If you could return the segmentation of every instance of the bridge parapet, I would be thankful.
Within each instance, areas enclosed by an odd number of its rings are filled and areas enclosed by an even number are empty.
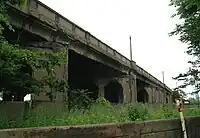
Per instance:
[[[168,87],[163,83],[152,75],[139,66],[137,64],[136,67],[136,71],[140,74],[146,78],[147,78],[151,81],[157,84],[162,88],[163,88],[169,92],[171,92],[171,89]]]
[[[78,40],[86,44],[91,47],[100,52],[104,51],[105,53],[105,55],[110,55],[110,56],[124,65],[128,67],[130,67],[131,64],[129,59],[124,56],[109,46],[98,39],[87,31],[77,25],[61,15],[55,11],[51,9],[42,3],[37,0],[29,0],[28,4],[27,9],[24,10],[24,12],[36,17],[45,22],[46,22],[52,26],[56,29],[60,29],[67,34],[70,34],[73,38],[74,39]]]

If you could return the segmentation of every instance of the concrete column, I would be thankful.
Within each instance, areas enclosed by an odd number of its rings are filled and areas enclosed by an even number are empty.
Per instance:
[[[154,103],[153,98],[153,90],[151,86],[149,88],[149,100],[152,105]]]
[[[32,96],[33,100],[42,101],[50,101],[49,97],[48,96],[47,97],[45,93],[41,92],[40,94],[39,92],[39,95],[32,94]],[[37,80],[41,80],[43,77],[47,75],[47,72],[46,71],[41,69],[42,70],[35,70],[33,75]],[[37,51],[52,52],[50,49],[47,49],[35,47],[28,47],[29,50]]]
[[[166,103],[164,101],[164,89],[162,92],[162,104]]]
[[[123,89],[123,102],[125,103],[129,103],[133,101],[135,101],[136,97],[137,98],[134,91],[135,91],[136,87],[136,82],[134,78],[132,77],[134,76],[127,75],[125,76],[112,78],[115,80],[119,83],[120,83]]]
[[[159,89],[159,104],[163,103],[162,102],[162,98],[161,93],[162,93],[160,87]]]
[[[171,104],[173,103],[172,96],[171,94],[166,94],[167,100],[168,98],[168,103]]]
[[[164,97],[163,95],[164,99],[163,97],[164,101],[164,104],[166,104],[166,91],[164,91]]]
[[[135,74],[131,74],[131,78],[130,76],[131,79],[129,80],[130,86],[131,97],[131,101],[129,101],[133,103],[137,102],[137,86],[136,81],[137,79]]]
[[[99,84],[98,87],[99,88],[98,95],[99,99],[101,97],[104,97],[104,89],[105,85],[103,84]]]
[[[104,89],[106,85],[107,85],[110,80],[111,79],[107,79],[103,78],[105,79],[98,79],[95,81],[97,86],[98,86],[98,97],[101,98],[99,97],[104,97],[104,92],[105,94]]]
[[[62,80],[62,79],[67,81],[68,83],[68,62],[69,58],[68,53],[69,52],[68,47],[64,47],[61,49],[60,47],[59,51],[61,51],[65,52],[66,56],[66,62],[60,65],[62,66],[59,68],[57,68],[56,73],[56,74],[58,77],[58,79]],[[60,102],[64,102],[68,103],[68,98],[67,94],[68,95],[67,93],[63,93],[57,92],[56,95],[56,101]]]
[[[152,95],[152,102],[154,105],[155,101],[154,94],[155,96],[154,91],[154,87],[151,87]]]
[[[159,102],[161,105],[162,101],[162,91],[163,90],[159,89]]]
[[[153,101],[152,99],[153,103],[156,103],[154,104],[158,103],[158,92],[156,87],[152,87],[152,91],[153,95],[152,94],[153,99],[152,97]]]
[[[68,46],[56,46],[52,45],[54,46],[50,46],[46,48],[40,48],[30,47],[31,50],[43,51],[48,52],[59,52],[64,51],[66,54],[66,61],[65,63],[61,63],[61,67],[56,68],[55,73],[56,71],[56,75],[58,79],[63,79],[68,80]],[[55,92],[54,95],[55,93],[54,97],[55,95],[55,101],[58,102],[63,102],[63,101],[67,102],[67,94],[65,93]],[[40,93],[39,96],[35,95],[33,95],[33,99],[35,100],[44,101],[50,101],[49,97],[44,93]],[[47,75],[47,72],[44,70],[36,70],[34,74],[35,78],[39,80],[46,75]],[[48,49],[49,47],[53,48],[53,50]],[[48,92],[51,89],[47,89]]]
[[[163,101],[163,91],[164,90],[160,89],[160,102],[162,105]]]
[[[153,99],[152,98],[153,92],[151,87],[149,86],[147,87],[145,87],[146,92],[147,90],[148,96],[148,103],[153,103]]]
[[[130,83],[129,85],[130,81],[130,80],[129,76],[123,76],[125,77],[117,78],[116,79],[121,85],[123,89],[123,96],[124,100],[123,98],[124,103],[130,103],[132,99],[131,94],[132,94],[130,88]]]
[[[164,104],[164,90],[162,90],[161,94],[162,92],[162,104]]]
[[[152,95],[152,102],[154,105],[155,101],[154,98],[155,100],[154,95],[154,87],[151,87]]]
[[[164,95],[164,103],[167,104],[166,98],[167,100],[167,94],[165,90]],[[168,102],[169,102],[169,101],[168,100]]]
[[[156,103],[156,89],[157,88],[153,87],[153,103]]]
[[[155,102],[158,103],[159,103],[159,101],[160,93],[158,88],[155,88]]]

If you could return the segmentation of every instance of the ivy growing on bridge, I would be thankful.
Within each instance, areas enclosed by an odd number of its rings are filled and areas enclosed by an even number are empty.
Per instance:
[[[19,45],[15,44],[14,45],[6,41],[3,35],[4,28],[7,27],[10,29],[12,29],[11,25],[9,24],[7,12],[5,3],[8,2],[19,5],[21,7],[26,6],[26,0],[1,0],[0,3],[0,91],[7,95],[7,100],[11,100],[11,95],[15,95],[15,100],[23,100],[23,98],[26,94],[33,93],[38,94],[42,91],[46,90],[45,87],[49,87],[54,90],[52,91],[46,91],[46,93],[52,101],[53,100],[53,91],[55,91],[66,92],[67,87],[67,83],[64,79],[59,81],[56,77],[55,69],[65,62],[66,57],[64,52],[56,53],[33,51],[21,48]],[[39,70],[40,69],[45,70],[49,74],[40,80],[35,79],[33,75],[35,70]]]

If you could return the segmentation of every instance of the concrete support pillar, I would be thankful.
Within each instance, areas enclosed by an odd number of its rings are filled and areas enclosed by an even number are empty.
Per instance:
[[[173,103],[172,96],[171,94],[167,93],[166,96],[168,100],[168,103],[171,104]]]
[[[163,103],[162,102],[162,94],[161,96],[162,92],[160,88],[159,89],[159,104]]]
[[[155,92],[155,102],[158,104],[160,101],[160,93],[159,88],[156,88],[154,94]]]
[[[96,79],[96,84],[98,87],[98,97],[101,98],[99,97],[104,97],[104,92],[105,94],[104,89],[106,85],[107,85],[110,80],[111,79],[98,79],[97,81]]]
[[[117,78],[116,77],[117,80],[121,85],[123,89],[123,99],[124,103],[128,103],[132,102],[133,97],[134,95],[133,96],[133,91],[131,89],[132,86],[130,85],[133,85],[133,82],[130,76],[123,76],[125,77]]]
[[[155,91],[155,87],[152,86],[151,88],[152,90],[152,102],[153,104],[156,103]]]
[[[156,103],[156,88],[155,87],[151,88],[153,89],[153,103]]]
[[[55,52],[65,52],[66,56],[66,58],[65,56],[66,60],[65,63],[61,64],[61,65],[60,67],[56,69],[56,76],[58,76],[58,79],[62,80],[62,79],[67,81],[68,83],[68,58],[69,60],[68,51],[69,53],[68,47],[63,47],[59,49],[56,50],[60,50]],[[69,94],[65,93],[56,92],[56,98],[55,100],[59,102],[64,102],[68,103],[68,97],[67,95]]]
[[[132,94],[132,101],[133,103],[137,102],[137,86],[136,79],[137,81],[136,75],[133,75],[133,79],[132,88],[132,92],[131,90]]]
[[[154,99],[154,103],[157,103],[157,91],[155,87],[153,89]]]
[[[146,92],[147,90],[148,96],[148,103],[151,103],[152,105],[153,101],[153,97],[152,99],[153,92],[151,87],[149,86],[147,87],[145,87]]]
[[[163,103],[166,104],[166,91],[164,89],[163,93],[164,91],[163,96]]]
[[[160,102],[162,105],[163,101],[163,91],[164,90],[160,89]]]
[[[127,103],[136,103],[137,101],[137,87],[136,80],[136,76],[135,74],[131,74],[131,75],[124,76],[123,78],[119,78],[119,82],[120,82],[123,88],[124,96],[124,102]]]
[[[156,103],[155,102],[155,88],[153,87],[151,87],[152,95],[151,94],[152,98],[151,96],[152,100],[152,104]]]
[[[44,46],[47,48],[29,47],[29,49],[34,50],[48,52],[65,52],[66,54],[66,61],[65,63],[61,63],[61,66],[57,68],[56,67],[55,73],[56,71],[56,75],[58,79],[65,79],[67,82],[68,78],[68,46],[66,45],[55,44],[55,45]],[[62,101],[68,102],[67,99],[67,94],[65,93],[55,92],[54,95],[55,99],[53,99],[57,102],[64,102]],[[32,96],[34,100],[43,101],[50,101],[49,97],[44,93],[40,93],[39,96],[35,95]],[[36,70],[34,74],[35,78],[39,80],[43,77],[47,75],[47,72],[44,70]],[[53,50],[48,49],[50,48],[53,48]],[[47,89],[47,91],[50,91],[50,89]],[[34,45],[33,43],[32,45]]]
[[[131,102],[133,103],[137,102],[137,76],[133,73],[135,72],[130,72],[130,74],[128,74],[132,77],[130,77],[131,79],[131,83],[130,87],[132,95],[132,99]],[[136,70],[137,68],[136,62],[135,61],[131,61],[131,66],[133,70]]]
[[[165,90],[164,97],[164,103],[167,104],[167,94]],[[169,104],[169,99],[168,102]]]
[[[163,98],[162,103],[165,104],[165,91],[163,89],[162,98],[163,96],[162,100]]]
[[[164,96],[165,91],[163,89],[162,94],[162,104],[164,104],[165,103]]]
[[[153,89],[150,85],[149,90],[149,100],[152,105],[154,103],[153,98]]]
[[[165,104],[166,102],[166,98],[168,98],[168,103],[171,103],[171,99],[169,94],[166,94],[168,93],[164,90],[160,88],[152,87],[152,103]]]
[[[169,94],[169,103],[172,104],[174,102],[172,98],[172,94]]]
[[[135,74],[131,74],[131,76],[130,74],[128,78],[129,78],[128,82],[129,80],[128,84],[129,82],[130,95],[130,99],[131,97],[130,102],[133,103],[137,102],[137,88],[136,79],[136,75]]]
[[[98,91],[99,89],[98,94],[99,99],[100,97],[104,97],[104,89],[105,85],[99,84],[98,87]]]

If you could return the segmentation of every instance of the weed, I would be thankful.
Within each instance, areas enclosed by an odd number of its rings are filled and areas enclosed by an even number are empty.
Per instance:
[[[32,109],[28,113],[27,111],[25,117],[14,118],[10,118],[9,115],[4,114],[0,114],[0,129],[5,128],[33,127],[52,126],[74,125],[93,124],[109,123],[130,122],[135,121],[154,120],[161,119],[178,118],[179,114],[174,104],[173,106],[169,105],[158,105],[140,104],[138,103],[125,105],[113,105],[103,98],[99,99],[95,102],[87,109],[73,108],[69,111],[65,105],[53,103],[39,104]],[[200,116],[200,109],[196,108],[197,109],[184,108],[184,116]]]

